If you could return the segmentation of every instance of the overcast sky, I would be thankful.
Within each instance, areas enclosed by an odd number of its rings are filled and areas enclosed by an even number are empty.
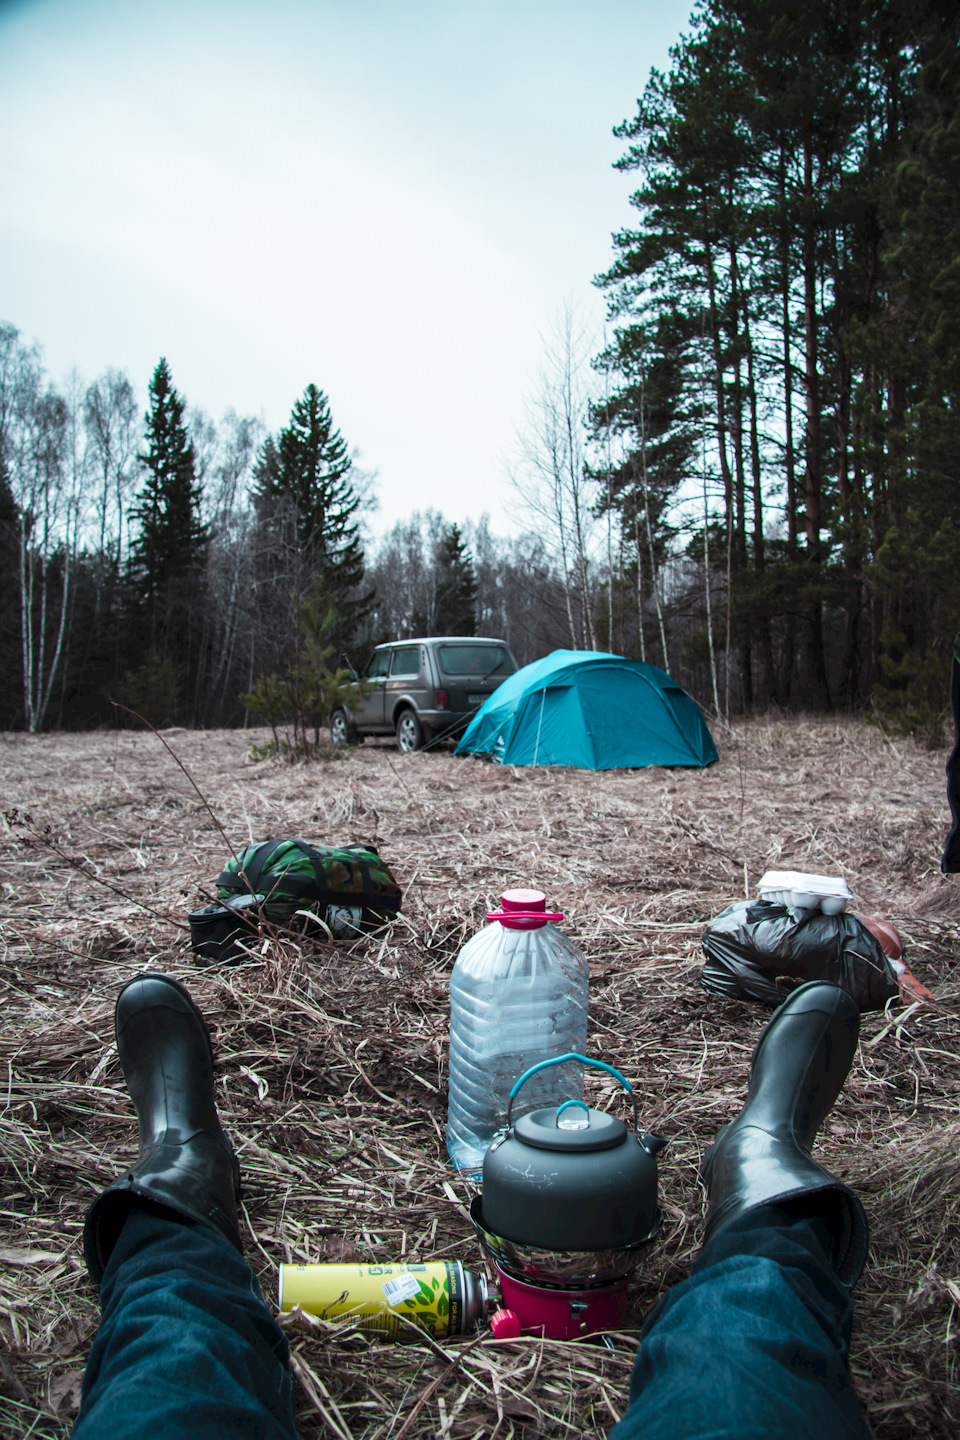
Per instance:
[[[0,0],[0,315],[42,346],[49,369],[58,377],[75,365],[87,380],[110,364],[128,370],[142,397],[158,357],[166,355],[180,393],[216,418],[229,407],[279,428],[309,381],[328,392],[335,421],[365,468],[379,471],[380,526],[432,505],[457,521],[489,512],[494,530],[514,529],[503,463],[537,373],[542,335],[565,302],[600,328],[604,305],[590,280],[612,260],[610,234],[630,221],[630,180],[610,168],[625,146],[612,135],[687,24],[692,0],[253,0]]]

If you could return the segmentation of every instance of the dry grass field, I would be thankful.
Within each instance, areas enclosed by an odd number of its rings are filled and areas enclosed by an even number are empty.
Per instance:
[[[815,1154],[862,1193],[874,1230],[870,1260],[858,1290],[852,1371],[878,1440],[960,1434],[956,1331],[960,1328],[960,1018],[957,878],[938,874],[947,821],[941,754],[930,754],[854,721],[772,720],[717,735],[721,761],[708,771],[589,772],[503,768],[443,752],[406,756],[379,742],[310,767],[247,759],[256,732],[166,733],[233,846],[270,837],[377,843],[405,890],[403,919],[347,947],[290,937],[266,941],[260,963],[206,971],[192,965],[184,914],[204,898],[229,852],[205,804],[161,742],[149,732],[2,737],[0,1058],[0,1433],[19,1439],[67,1436],[77,1409],[83,1364],[97,1321],[97,1299],[81,1265],[80,1234],[86,1205],[136,1154],[136,1125],[116,1059],[111,1020],[118,987],[142,969],[162,969],[186,983],[210,1023],[217,1060],[218,1105],[241,1158],[246,1252],[271,1300],[281,1260],[481,1258],[466,1213],[470,1187],[449,1169],[443,1143],[449,974],[458,949],[507,886],[542,887],[590,959],[592,1054],[621,1068],[639,1089],[641,1123],[671,1137],[659,1163],[666,1226],[632,1286],[631,1328],[614,1345],[475,1340],[393,1345],[327,1323],[289,1322],[302,1435],[385,1440],[419,1437],[603,1436],[624,1410],[637,1326],[661,1292],[683,1275],[700,1247],[703,1198],[695,1177],[702,1152],[742,1100],[750,1051],[769,1012],[708,997],[697,984],[703,924],[772,866],[843,874],[861,910],[888,915],[905,933],[907,962],[937,998],[936,1008],[896,1007],[864,1017],[859,1058]],[[614,1103],[613,1091],[589,1081],[595,1102]]]

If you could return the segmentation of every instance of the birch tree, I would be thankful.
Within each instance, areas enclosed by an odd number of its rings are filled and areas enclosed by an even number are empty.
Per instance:
[[[593,509],[595,485],[589,471],[587,447],[593,395],[589,359],[591,344],[571,307],[563,309],[544,343],[544,357],[536,389],[527,401],[525,417],[518,438],[511,479],[523,507],[536,523],[546,545],[558,558],[563,580],[571,649],[597,649],[592,587],[591,550],[595,520]]]
[[[47,384],[38,349],[24,344],[14,326],[0,324],[0,456],[16,511],[24,720],[30,734],[43,727],[64,651],[71,586],[76,559],[83,497],[84,464],[82,452],[70,446],[72,436],[71,413],[66,401]]]
[[[253,470],[265,429],[256,418],[239,416],[231,409],[215,427],[204,416],[205,444],[211,446],[206,493],[211,539],[207,559],[206,588],[211,600],[205,612],[206,635],[203,650],[210,655],[209,678],[201,714],[206,724],[234,719],[240,703],[235,699],[241,688],[252,689],[256,659],[254,643],[254,610],[257,605],[255,547],[250,542],[254,519],[251,498]]]
[[[96,489],[94,542],[100,555],[108,559],[118,572],[123,564],[123,539],[129,503],[137,474],[135,456],[139,437],[137,433],[138,407],[133,385],[125,372],[110,367],[87,388],[84,399],[84,419],[91,474],[96,476]]]

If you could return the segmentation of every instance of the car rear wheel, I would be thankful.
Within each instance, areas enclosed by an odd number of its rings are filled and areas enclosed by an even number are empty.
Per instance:
[[[331,740],[334,745],[357,744],[359,739],[358,733],[343,709],[337,709],[331,716],[330,722]]]
[[[396,734],[398,746],[401,751],[407,753],[419,750],[423,745],[425,737],[424,730],[415,712],[409,708],[403,710],[396,721]]]

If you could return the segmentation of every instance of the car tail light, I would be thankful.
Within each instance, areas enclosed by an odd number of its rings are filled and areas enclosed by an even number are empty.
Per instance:
[[[436,705],[438,709],[443,710],[449,709],[449,693],[443,689],[439,689],[435,691],[436,697]]]

